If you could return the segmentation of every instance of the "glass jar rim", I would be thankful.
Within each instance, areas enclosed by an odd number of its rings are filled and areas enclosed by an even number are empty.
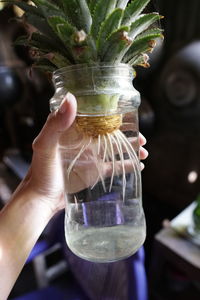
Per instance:
[[[74,71],[78,71],[87,67],[87,69],[92,69],[99,68],[104,69],[102,68],[109,69],[116,68],[129,69],[132,74],[133,78],[135,78],[135,72],[134,68],[131,65],[124,63],[113,64],[109,63],[103,62],[101,63],[93,63],[89,64],[85,63],[81,64],[76,64],[68,66],[58,69],[57,70],[53,72],[53,76],[58,76],[68,72]]]

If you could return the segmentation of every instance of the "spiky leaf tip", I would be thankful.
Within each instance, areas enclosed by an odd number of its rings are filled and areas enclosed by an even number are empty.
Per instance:
[[[131,46],[124,56],[123,61],[125,63],[130,63],[128,62],[133,61],[137,58],[142,54],[152,52],[156,45],[156,41],[158,38],[162,38],[162,34],[160,33],[163,31],[157,28],[155,29],[151,29],[139,35],[133,42]]]
[[[163,18],[157,13],[148,13],[150,14],[146,14],[142,15],[139,17],[133,22],[132,23],[130,28],[130,32],[129,34],[132,39],[134,39],[140,34],[144,32],[153,24],[161,18]]]
[[[126,26],[123,26],[118,29],[118,30],[111,34],[111,35],[107,40],[104,47],[102,61],[114,63],[120,63],[124,55],[131,45],[132,44],[132,40],[129,36],[128,34],[130,27]]]
[[[150,1],[151,0],[132,0],[130,4],[125,8],[124,15],[122,22],[122,24],[127,25],[131,25],[131,24],[140,14],[143,11]]]

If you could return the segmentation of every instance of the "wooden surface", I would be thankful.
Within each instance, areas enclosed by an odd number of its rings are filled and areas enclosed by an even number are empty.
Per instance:
[[[200,280],[200,248],[188,240],[178,235],[173,229],[169,227],[162,230],[155,236],[155,247],[160,248],[160,253],[162,253],[163,258],[175,264],[176,265],[192,278],[195,280]]]
[[[176,232],[175,233],[173,229],[169,228],[168,228],[163,230],[156,235],[156,240],[164,245],[169,249],[182,258],[195,267],[200,269],[200,248],[188,240],[182,237],[178,236]]]
[[[176,299],[189,300],[187,299],[193,300],[200,299],[200,247],[196,245],[186,238],[178,234],[171,226],[172,225],[161,230],[155,235],[154,242],[154,246],[149,276],[149,280],[150,300],[172,300]],[[173,225],[173,219],[171,223]]]

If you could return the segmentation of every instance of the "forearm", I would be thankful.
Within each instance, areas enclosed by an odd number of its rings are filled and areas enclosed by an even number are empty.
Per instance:
[[[0,212],[0,275],[0,300],[8,299],[7,298],[28,256],[40,235],[52,216],[52,211],[41,201],[34,196],[28,193],[19,194],[15,195],[8,205]]]

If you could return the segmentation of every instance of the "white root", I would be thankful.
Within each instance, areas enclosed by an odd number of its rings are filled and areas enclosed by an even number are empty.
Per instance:
[[[97,154],[100,155],[101,145],[101,136],[99,133],[98,138],[98,149]]]
[[[102,149],[103,147],[104,149],[103,154],[103,161],[102,163],[104,164],[106,160],[107,150],[108,146],[107,145],[107,140],[105,136],[106,135],[101,136],[103,137],[104,145],[104,147],[102,145]],[[99,180],[100,177],[99,174],[94,184],[92,185],[91,190],[95,187]],[[101,148],[99,151],[99,146],[98,148],[98,152],[101,151]],[[99,143],[99,139],[98,137],[98,141]]]
[[[119,130],[117,130],[117,131],[113,133],[115,137],[117,142],[116,143],[118,150],[119,154],[122,167],[122,185],[123,185],[122,187],[123,201],[125,200],[125,196],[126,182],[126,176],[124,162],[124,156],[122,148],[120,141],[118,137],[118,134]]]
[[[104,149],[103,160],[103,164],[105,162],[107,153],[107,140],[105,136],[106,135],[103,135],[104,141]]]
[[[93,147],[91,149],[93,155],[94,161],[98,171],[99,176],[101,180],[104,191],[105,192],[106,192],[106,188],[104,178],[102,174],[103,165],[101,169],[101,164],[99,164],[97,153],[95,150],[95,147]],[[94,145],[95,146],[95,142]]]
[[[104,192],[107,192],[105,183],[104,178],[104,163],[109,162],[111,165],[111,172],[110,185],[108,191],[111,192],[113,186],[114,176],[118,174],[117,164],[122,165],[120,166],[122,177],[122,191],[123,201],[125,200],[126,184],[127,186],[126,175],[125,160],[124,155],[124,151],[126,152],[128,159],[133,167],[133,171],[135,179],[135,187],[136,195],[138,192],[137,188],[138,180],[140,181],[139,172],[136,170],[139,170],[139,159],[136,152],[131,144],[125,135],[119,130],[115,130],[114,132],[99,136],[95,138],[90,137],[88,142],[88,138],[70,164],[67,170],[68,179],[73,168],[77,161],[81,156],[84,152],[88,148],[92,155],[92,159],[97,170],[97,177],[94,183],[91,188],[92,190],[100,180],[102,184]],[[119,162],[116,158],[116,155],[119,155]]]
[[[72,161],[67,170],[67,175],[69,180],[69,178],[70,174],[76,162],[84,152],[89,146],[91,143],[91,138],[90,138],[88,143],[85,143],[82,147],[78,153]]]
[[[74,194],[75,205],[77,212],[78,210],[78,201],[76,196]]]
[[[128,145],[128,146],[130,150],[130,152],[134,158],[137,164],[139,165],[139,160],[136,152],[129,141],[127,137],[120,131],[119,130],[119,134],[124,141],[124,145]]]
[[[109,142],[111,155],[112,169],[112,173],[110,183],[109,191],[110,193],[112,188],[114,176],[115,170],[115,156],[112,143],[111,139],[111,135],[107,133],[107,137]]]
[[[136,192],[136,196],[138,193],[138,189],[137,191],[138,185],[138,180],[140,180],[140,176],[138,172],[136,171],[140,169],[140,163],[139,159],[135,150],[132,146],[128,139],[124,135],[121,131],[119,134],[121,138],[124,142],[123,144],[125,147],[127,152],[130,157],[134,170],[134,174],[136,181],[135,185]],[[136,167],[137,165],[137,169]]]

